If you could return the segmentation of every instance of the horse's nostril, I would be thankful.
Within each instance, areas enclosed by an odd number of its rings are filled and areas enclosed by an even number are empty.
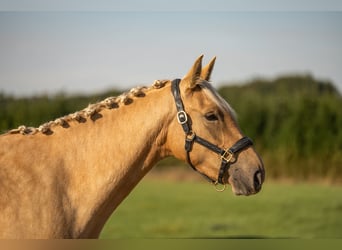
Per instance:
[[[260,170],[258,170],[254,175],[254,188],[256,191],[260,191],[262,184],[262,174]]]

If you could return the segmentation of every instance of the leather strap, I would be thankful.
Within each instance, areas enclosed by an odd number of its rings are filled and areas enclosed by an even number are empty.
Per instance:
[[[188,122],[188,117],[186,112],[185,111],[183,103],[181,97],[179,86],[181,79],[176,79],[172,81],[172,87],[171,85],[173,95],[175,100],[176,107],[178,112],[177,113],[177,118],[178,122],[182,125],[183,131],[184,129],[185,134],[189,134],[191,130],[189,125]]]

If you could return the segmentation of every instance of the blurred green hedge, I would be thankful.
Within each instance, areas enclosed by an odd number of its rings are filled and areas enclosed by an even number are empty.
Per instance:
[[[231,87],[227,86],[220,88],[219,92],[235,109],[238,114],[239,123],[243,131],[255,141],[256,147],[261,152],[266,165],[268,176],[281,176],[302,178],[321,177],[332,179],[339,179],[342,175],[342,100],[341,96],[332,83],[325,81],[318,81],[309,76],[286,76],[271,81],[259,79],[244,85]]]
[[[268,177],[287,177],[303,179],[308,178],[327,178],[331,180],[342,180],[342,99],[340,94],[331,82],[318,80],[309,75],[285,76],[273,80],[261,79],[256,79],[246,83],[233,85],[224,85],[217,90],[230,104],[237,111],[239,124],[243,132],[254,140],[256,148],[260,153],[265,163]],[[23,124],[27,126],[38,126],[47,121],[57,118],[84,108],[90,103],[94,103],[107,97],[120,95],[121,91],[113,90],[90,96],[80,95],[68,95],[61,93],[51,96],[39,96],[28,98],[17,98],[0,93],[0,132],[5,131]],[[163,161],[159,165],[164,166],[181,164],[172,157]]]

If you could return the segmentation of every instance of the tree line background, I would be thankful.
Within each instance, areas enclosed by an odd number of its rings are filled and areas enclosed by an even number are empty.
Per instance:
[[[227,100],[236,111],[238,115],[238,122],[243,132],[254,140],[256,149],[260,152],[266,167],[267,177],[280,178],[289,178],[301,180],[306,179],[326,179],[332,181],[341,182],[342,178],[342,96],[331,82],[318,80],[309,75],[299,75],[297,76],[284,76],[273,80],[257,79],[242,84],[230,85],[224,85],[218,89],[221,96]],[[63,92],[52,96],[44,95],[27,98],[18,98],[0,93],[0,132],[3,133],[10,129],[23,125],[36,127],[43,123],[84,108],[90,103],[95,103],[109,96],[117,96],[123,91],[113,90],[94,95],[68,95]],[[159,165],[163,166],[181,164],[181,163],[172,158],[162,161]]]

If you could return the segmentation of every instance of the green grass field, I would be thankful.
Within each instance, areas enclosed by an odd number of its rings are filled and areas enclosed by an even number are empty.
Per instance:
[[[203,181],[174,181],[146,177],[133,191],[112,215],[101,234],[101,238],[125,239],[130,238],[342,238],[342,187],[319,184],[288,184],[272,182],[265,183],[262,192],[254,196],[246,197],[238,197],[233,195],[230,189],[222,193],[216,192],[211,185]]]

